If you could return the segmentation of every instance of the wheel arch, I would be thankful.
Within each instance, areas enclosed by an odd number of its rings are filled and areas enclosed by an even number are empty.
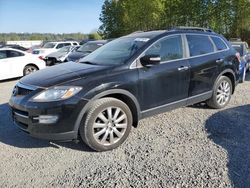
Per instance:
[[[33,66],[37,68],[38,71],[39,69],[39,68],[36,64],[32,63],[29,63],[25,65],[23,69],[23,76],[24,74],[24,69],[28,66]]]
[[[74,130],[76,132],[78,132],[81,122],[84,117],[84,116],[91,105],[95,100],[107,97],[112,97],[117,99],[120,100],[126,104],[127,104],[131,111],[133,118],[133,126],[136,127],[140,118],[141,114],[140,106],[136,98],[133,94],[126,90],[120,89],[110,89],[112,90],[107,90],[100,93],[91,98],[83,108],[79,114],[75,123]]]
[[[225,76],[229,78],[231,81],[233,87],[232,89],[232,93],[233,95],[235,90],[236,84],[236,77],[234,71],[230,69],[225,69],[227,70],[222,71],[216,79],[214,83],[214,87],[215,85],[221,76]]]

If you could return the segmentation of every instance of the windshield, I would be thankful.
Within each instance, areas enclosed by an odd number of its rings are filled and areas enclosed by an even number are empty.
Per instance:
[[[120,38],[110,42],[87,56],[81,59],[81,63],[87,62],[96,63],[94,64],[110,65],[114,65],[123,64],[128,59],[139,49],[150,39],[148,38],[133,38],[127,37],[125,38]]]
[[[43,47],[44,48],[54,48],[55,47],[55,43],[54,43],[48,42],[50,43],[46,43]]]
[[[92,52],[103,45],[104,44],[92,43],[87,43],[83,45],[77,49],[77,51],[82,52]]]
[[[66,47],[62,47],[62,48],[57,51],[59,52],[69,52],[71,47],[72,46],[64,46]]]

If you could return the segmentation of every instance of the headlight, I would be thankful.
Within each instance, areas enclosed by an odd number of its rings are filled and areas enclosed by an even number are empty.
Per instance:
[[[60,100],[67,99],[73,96],[79,92],[82,88],[81,87],[67,86],[58,86],[56,87],[50,88],[46,90],[39,93],[32,98],[32,101],[39,102],[47,102]]]

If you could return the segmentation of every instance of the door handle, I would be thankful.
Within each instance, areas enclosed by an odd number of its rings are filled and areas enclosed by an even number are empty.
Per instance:
[[[182,71],[187,70],[190,68],[187,66],[182,66],[178,68],[178,71]]]
[[[224,59],[218,59],[217,58],[216,63],[220,63],[224,61]]]

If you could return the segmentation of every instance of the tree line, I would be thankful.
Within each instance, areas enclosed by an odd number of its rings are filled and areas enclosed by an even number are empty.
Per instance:
[[[220,33],[229,38],[241,38],[242,40],[246,40],[250,43],[250,0],[172,0],[105,0],[101,10],[100,20],[102,24],[99,29],[99,33],[106,38],[115,38],[137,31],[146,31],[151,30],[172,28],[178,26],[189,26],[204,27],[212,29],[216,32]]]
[[[80,33],[59,34],[48,33],[0,33],[0,42],[12,41],[27,40],[34,40],[51,41],[70,40],[75,40],[80,41],[84,39],[101,39],[101,36],[97,33],[86,34]]]

